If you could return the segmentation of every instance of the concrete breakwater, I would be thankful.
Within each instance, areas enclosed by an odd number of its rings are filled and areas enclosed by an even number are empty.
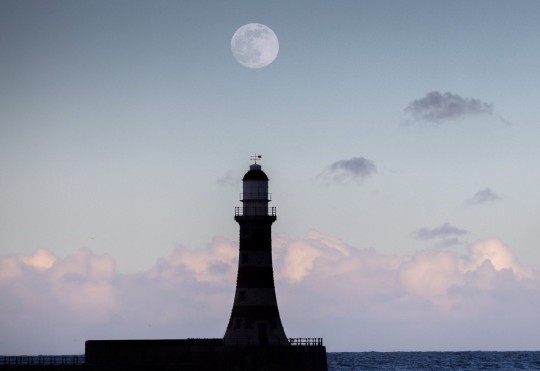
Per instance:
[[[148,370],[220,371],[244,370],[249,371],[283,371],[292,370],[327,371],[326,351],[321,339],[289,339],[286,345],[262,345],[248,344],[242,339],[228,341],[219,339],[177,339],[155,340],[88,340],[85,345],[85,355],[67,356],[22,356],[0,357],[0,370],[48,370],[52,371],[75,370],[85,371]]]
[[[324,345],[315,343],[307,342],[303,345],[244,345],[225,342],[224,339],[183,339],[181,340],[118,340],[114,341],[100,340],[90,340],[86,342],[86,370],[145,370],[154,369],[158,370],[178,369],[190,371],[227,371],[238,370],[253,371],[257,370],[274,371],[298,370],[327,371],[326,351]]]

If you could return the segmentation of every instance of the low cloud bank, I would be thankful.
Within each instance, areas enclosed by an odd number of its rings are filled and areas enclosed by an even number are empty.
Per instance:
[[[372,249],[355,248],[336,238],[313,231],[300,240],[278,235],[274,240],[274,266],[278,300],[287,335],[291,337],[324,337],[329,351],[404,350],[527,350],[540,348],[540,338],[535,329],[540,321],[540,274],[517,260],[510,250],[497,240],[484,240],[471,244],[464,256],[449,250],[427,249],[406,256],[381,254]],[[0,259],[0,329],[0,349],[2,354],[82,354],[85,339],[222,337],[229,317],[234,293],[238,253],[236,243],[217,237],[206,250],[177,249],[169,258],[161,259],[147,272],[125,275],[116,271],[113,257],[97,255],[84,248],[63,259],[42,248],[30,256],[5,256]]]

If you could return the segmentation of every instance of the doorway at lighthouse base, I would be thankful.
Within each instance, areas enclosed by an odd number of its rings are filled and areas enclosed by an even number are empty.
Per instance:
[[[169,340],[87,340],[85,347],[85,370],[129,370],[133,371],[144,370],[227,371],[235,370],[252,371],[259,370],[270,371],[299,371],[303,370],[316,371],[327,371],[326,349],[318,339],[309,339],[305,342],[297,345],[256,345],[238,344],[220,339],[173,339]]]

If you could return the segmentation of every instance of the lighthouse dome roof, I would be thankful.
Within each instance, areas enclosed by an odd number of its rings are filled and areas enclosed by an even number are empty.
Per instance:
[[[258,164],[252,164],[251,166],[250,164],[250,169],[244,176],[242,180],[245,181],[250,181],[254,180],[259,181],[267,181],[269,180],[266,174],[261,170],[261,166]]]

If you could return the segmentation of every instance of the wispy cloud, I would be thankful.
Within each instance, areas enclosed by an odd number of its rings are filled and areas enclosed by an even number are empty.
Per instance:
[[[539,338],[530,332],[530,324],[540,322],[540,274],[517,260],[510,249],[497,240],[485,240],[474,243],[463,253],[437,249],[424,249],[409,255],[391,255],[349,245],[338,238],[312,231],[302,238],[296,239],[281,235],[273,238],[274,272],[281,315],[288,335],[292,337],[323,336],[331,351],[436,349],[441,350],[488,349],[527,349],[540,347]],[[114,258],[82,249],[63,259],[45,250],[38,250],[30,256],[0,256],[0,287],[2,294],[0,305],[0,343],[4,354],[82,354],[85,339],[222,337],[233,301],[238,260],[238,243],[216,237],[207,249],[196,250],[180,247],[169,257],[161,259],[147,271],[136,274],[121,274],[116,270]],[[462,235],[464,230],[450,226],[443,226],[420,234],[427,237]],[[351,335],[351,328],[365,328],[371,335],[367,337]],[[510,326],[493,326],[501,321],[501,312]],[[469,337],[467,333],[490,334],[483,337]]]
[[[475,205],[487,203],[497,201],[501,199],[502,198],[488,187],[483,190],[476,192],[472,198],[465,201],[465,204],[470,205]]]
[[[444,223],[444,224],[438,227],[430,229],[428,228],[422,228],[413,232],[414,238],[424,240],[429,240],[439,238],[448,238],[448,237],[464,235],[469,233],[467,230],[456,227],[448,223]]]
[[[216,184],[223,186],[237,186],[242,183],[241,182],[241,177],[234,173],[234,171],[230,170],[220,178],[216,180]]]
[[[482,101],[476,98],[468,98],[455,94],[449,92],[443,93],[436,91],[428,92],[424,97],[413,101],[405,108],[405,112],[412,116],[412,123],[424,123],[437,125],[443,122],[463,118],[474,115],[494,115],[494,110],[493,105]]]
[[[377,169],[373,161],[362,157],[354,157],[349,159],[341,160],[335,162],[326,167],[316,178],[323,184],[334,184],[354,180],[363,180],[377,173]]]
[[[413,237],[419,240],[438,240],[436,246],[444,248],[450,247],[462,244],[462,241],[457,237],[467,235],[469,231],[454,226],[448,223],[444,223],[444,224],[438,227],[430,229],[431,228],[422,228],[417,230],[413,232]]]
[[[448,238],[444,238],[442,241],[435,245],[436,247],[445,248],[450,248],[450,247],[462,245],[463,243],[459,238],[455,237],[446,237]]]

